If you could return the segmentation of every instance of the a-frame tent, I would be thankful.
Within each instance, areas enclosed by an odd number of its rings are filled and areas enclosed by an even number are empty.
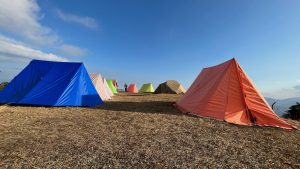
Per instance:
[[[94,85],[94,86],[96,89],[102,100],[107,100],[111,99],[111,98],[108,93],[106,87],[105,89],[105,84],[103,82],[102,76],[98,73],[93,73],[89,75],[91,76],[90,77]]]
[[[153,93],[154,91],[154,89],[152,83],[146,83],[145,85],[144,83],[139,91],[139,93]]]
[[[227,121],[227,122],[242,125],[248,125],[271,126],[289,129],[295,128],[283,119],[277,116],[270,107],[264,98],[256,88],[249,78],[235,59],[232,59],[219,65],[203,69],[188,90],[176,104],[177,107],[183,112],[188,112],[192,114]]]
[[[154,92],[154,94],[166,93],[173,94],[184,94],[186,91],[182,85],[178,82],[175,80],[169,80],[165,82],[160,84],[159,85]]]
[[[29,105],[58,106],[94,106],[104,104],[97,92],[87,72],[85,67],[82,63],[60,62],[34,60],[14,78],[5,89],[0,92],[0,103],[28,104]]]
[[[138,93],[138,89],[136,85],[137,84],[130,84],[127,89],[127,92],[132,93]]]

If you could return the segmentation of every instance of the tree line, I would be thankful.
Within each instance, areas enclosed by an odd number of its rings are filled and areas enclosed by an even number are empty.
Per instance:
[[[298,101],[297,103],[289,108],[289,109],[282,117],[291,119],[295,120],[299,120],[300,118],[300,104]]]

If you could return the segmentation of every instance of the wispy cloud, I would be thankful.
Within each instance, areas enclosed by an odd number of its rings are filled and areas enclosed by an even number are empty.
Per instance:
[[[20,41],[24,41],[23,45],[24,44],[28,44],[25,46],[35,46],[35,48],[41,47],[42,48],[46,46],[51,49],[58,50],[62,54],[70,56],[83,56],[88,50],[77,46],[69,44],[64,43],[62,39],[50,28],[46,26],[42,25],[40,21],[44,18],[40,8],[35,0],[0,0],[0,31],[5,34],[13,35],[14,38],[20,39],[18,43],[20,44]],[[92,20],[87,19],[86,24],[90,22],[89,26],[93,27],[93,24],[97,26],[96,22]],[[68,19],[68,15],[66,15],[66,19]],[[63,17],[65,14],[61,13]],[[13,57],[11,55],[10,59]]]
[[[56,10],[56,13],[59,18],[64,21],[69,23],[73,23],[78,24],[85,27],[93,30],[97,30],[99,29],[99,25],[97,21],[94,18],[86,16],[80,16],[72,14],[65,13],[60,10]]]
[[[0,0],[0,30],[6,31],[24,39],[25,40],[31,43],[38,44],[45,44],[47,45],[52,44],[58,41],[58,36],[48,27],[41,25],[39,21],[44,17],[40,13],[40,9],[38,5],[35,0]]]
[[[87,49],[65,43],[63,39],[52,29],[41,22],[45,17],[36,0],[0,0],[0,68],[1,72],[0,79],[2,81],[12,79],[30,60],[35,59],[58,61],[69,61],[69,59],[78,60],[77,58],[73,58],[68,56],[84,56],[88,51]],[[48,50],[58,53],[67,57],[62,57]],[[90,21],[92,26],[94,21]],[[98,27],[97,22],[95,27]]]
[[[67,59],[56,55],[51,53],[47,53],[40,50],[33,49],[27,46],[26,46],[22,43],[20,43],[13,39],[0,35],[0,60],[5,61],[22,62],[34,59],[46,60],[59,61],[67,61]]]
[[[86,55],[87,51],[87,49],[80,48],[76,46],[65,44],[64,44],[59,47],[59,51],[65,54],[65,55],[72,56],[82,56]]]

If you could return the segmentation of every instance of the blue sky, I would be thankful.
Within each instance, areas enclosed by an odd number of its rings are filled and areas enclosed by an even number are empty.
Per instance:
[[[65,61],[80,61],[84,63],[90,72],[99,72],[107,78],[117,79],[122,83],[137,83],[139,87],[143,83],[152,82],[155,86],[165,80],[172,79],[179,80],[187,89],[203,67],[215,65],[235,57],[256,85],[264,95],[276,98],[284,98],[300,96],[300,1],[292,0],[253,0],[249,1],[235,0],[209,0],[205,1],[195,0],[105,0],[101,1],[95,0],[74,0],[70,1],[52,0],[37,1],[33,0],[0,0],[0,81],[9,81],[27,65],[31,59],[39,59]]]

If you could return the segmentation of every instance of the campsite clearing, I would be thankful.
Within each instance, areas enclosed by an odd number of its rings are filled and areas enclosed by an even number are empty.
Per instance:
[[[300,132],[296,130],[287,130],[271,127],[253,127],[233,125],[225,122],[188,115],[180,113],[173,105],[181,95],[163,94],[127,94],[121,93],[112,100],[103,105],[93,108],[67,107],[40,107],[18,106],[2,106],[0,113],[0,168],[21,168],[25,166],[29,168],[97,168],[101,167],[122,168],[161,168],[165,167],[174,168],[300,168]],[[299,122],[291,121],[295,124]]]

